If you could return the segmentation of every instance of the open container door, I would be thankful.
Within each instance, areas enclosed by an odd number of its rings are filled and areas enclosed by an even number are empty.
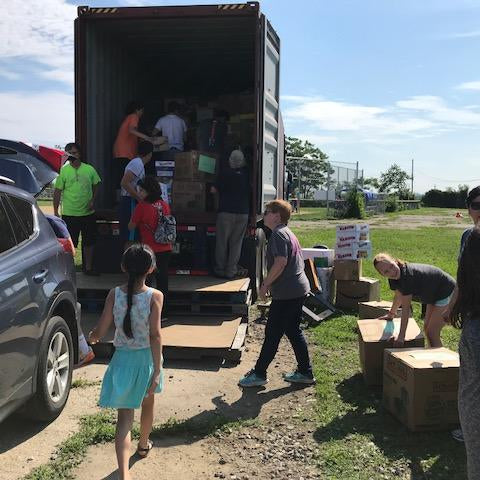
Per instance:
[[[278,190],[280,170],[280,157],[284,155],[279,148],[279,84],[280,62],[280,41],[275,31],[263,14],[260,19],[260,50],[264,60],[259,64],[264,66],[260,78],[258,92],[259,117],[260,121],[259,130],[259,179],[258,183],[260,192],[257,212],[261,213],[265,204],[269,201],[278,198],[281,193]]]

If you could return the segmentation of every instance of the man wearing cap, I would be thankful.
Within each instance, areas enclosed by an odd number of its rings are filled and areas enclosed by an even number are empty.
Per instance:
[[[216,244],[214,273],[219,277],[231,279],[237,276],[244,276],[248,273],[237,265],[240,258],[243,239],[248,222],[250,189],[250,179],[244,155],[241,150],[237,149],[231,152],[228,159],[228,164],[220,173],[215,184],[211,189],[211,193],[219,193],[219,205],[216,224]]]

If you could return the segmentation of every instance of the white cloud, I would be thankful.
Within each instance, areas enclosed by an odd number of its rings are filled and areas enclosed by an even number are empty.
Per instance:
[[[65,82],[73,86],[73,21],[76,16],[76,7],[63,0],[9,0],[2,3],[2,14],[0,18],[0,59],[22,59],[27,65],[29,61],[37,62],[47,69],[40,74],[47,78]]]
[[[459,126],[476,127],[480,127],[480,113],[477,113],[467,108],[453,108],[448,106],[442,98],[434,96],[414,96],[407,100],[399,101],[395,104],[399,107],[418,111],[422,113],[430,120],[453,128]]]
[[[15,92],[13,93],[0,93],[0,123],[3,137],[7,138],[48,145],[63,144],[74,139],[74,99],[73,95],[56,92],[35,93],[23,92]]]
[[[480,81],[472,81],[470,82],[466,82],[459,84],[461,85],[456,86],[457,89],[466,90],[480,90]]]
[[[305,122],[310,126],[310,130],[323,131],[353,132],[358,136],[365,136],[369,138],[400,135],[429,129],[433,126],[432,122],[426,119],[413,117],[394,111],[389,107],[370,106],[324,100],[313,100],[309,97],[304,97],[302,102],[299,96],[294,98],[296,105],[286,109],[284,115],[287,123],[295,125]]]
[[[355,145],[359,143],[385,145],[398,144],[436,137],[460,129],[478,129],[480,125],[480,112],[475,111],[474,106],[452,107],[441,97],[429,95],[410,97],[385,106],[366,105],[323,99],[317,96],[286,95],[281,98],[288,105],[284,110],[284,117],[287,129],[287,134],[307,139],[319,144],[336,143]]]

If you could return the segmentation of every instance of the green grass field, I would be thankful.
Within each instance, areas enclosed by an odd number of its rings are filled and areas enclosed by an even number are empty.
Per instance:
[[[371,390],[365,386],[360,372],[356,326],[356,317],[345,315],[330,319],[310,330],[315,346],[314,364],[317,381],[316,429],[314,435],[320,446],[319,470],[327,479],[413,479],[458,480],[466,478],[464,446],[454,441],[449,432],[411,433],[382,408],[380,390]],[[459,242],[461,230],[443,228],[421,228],[416,230],[372,229],[371,236],[374,253],[384,251],[408,261],[433,264],[455,276]],[[294,230],[303,246],[307,247],[320,243],[333,247],[335,236],[335,228],[308,229],[297,226]],[[459,331],[446,326],[442,333],[444,345],[457,351]],[[364,276],[380,278],[374,269],[371,260],[363,261]],[[392,299],[392,294],[385,280],[381,279],[381,299]],[[421,325],[419,304],[413,309],[417,322]]]

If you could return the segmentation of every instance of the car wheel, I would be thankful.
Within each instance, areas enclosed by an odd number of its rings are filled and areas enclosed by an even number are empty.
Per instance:
[[[33,418],[44,421],[50,421],[56,418],[62,411],[69,396],[73,367],[73,345],[71,333],[64,319],[59,316],[54,316],[49,320],[39,354],[39,361],[37,375],[37,387],[35,395],[30,401],[27,410],[27,415]]]

